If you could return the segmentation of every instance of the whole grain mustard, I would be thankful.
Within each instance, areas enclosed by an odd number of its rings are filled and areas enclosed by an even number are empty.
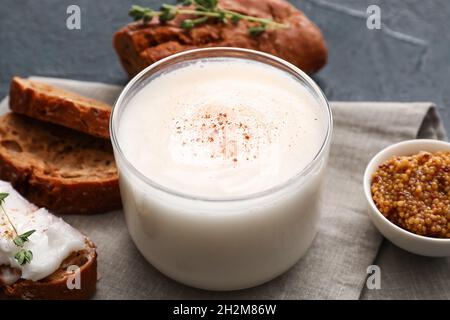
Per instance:
[[[440,238],[450,238],[450,152],[437,152],[433,154],[425,151],[418,154],[410,156],[397,156],[381,164],[372,176],[371,190],[373,199],[377,207],[384,216],[395,224],[409,231],[419,235]]]

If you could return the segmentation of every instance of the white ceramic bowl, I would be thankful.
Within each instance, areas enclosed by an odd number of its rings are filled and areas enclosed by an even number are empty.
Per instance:
[[[400,156],[417,154],[421,151],[435,152],[440,151],[450,151],[450,143],[442,141],[432,140],[420,139],[418,140],[409,140],[392,145],[382,150],[372,158],[367,167],[364,174],[364,192],[369,205],[368,213],[371,219],[381,233],[394,244],[403,249],[416,254],[433,257],[441,257],[450,256],[450,239],[442,239],[420,236],[405,230],[389,221],[377,208],[373,200],[371,192],[371,174],[376,171],[379,165],[394,156]]]

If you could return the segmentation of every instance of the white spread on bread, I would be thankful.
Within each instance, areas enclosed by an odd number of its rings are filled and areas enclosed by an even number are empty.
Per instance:
[[[44,208],[38,208],[34,205],[30,203],[17,192],[13,188],[9,183],[0,180],[0,193],[8,193],[9,195],[5,200],[4,207],[9,216],[19,233],[31,230],[36,230],[25,244],[24,248],[32,251],[33,255],[32,261],[22,266],[20,266],[14,257],[19,249],[13,242],[14,234],[11,227],[4,214],[0,211],[0,266],[8,266],[21,272],[20,278],[35,281],[40,280],[50,275],[57,270],[65,259],[72,253],[81,250],[85,247],[85,237],[80,232],[73,228],[62,219],[51,214]],[[13,283],[18,280],[17,275],[5,274],[9,268],[3,268],[0,277],[5,282]]]

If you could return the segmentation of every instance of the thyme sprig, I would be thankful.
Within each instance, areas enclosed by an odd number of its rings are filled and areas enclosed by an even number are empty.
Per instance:
[[[276,29],[287,28],[288,25],[277,22],[269,18],[263,18],[252,16],[242,14],[234,11],[223,9],[218,5],[218,0],[182,0],[182,6],[178,6],[166,4],[162,5],[159,11],[137,5],[133,5],[129,11],[129,15],[136,21],[141,20],[145,23],[151,21],[154,17],[158,17],[159,21],[162,23],[172,20],[178,15],[190,15],[194,18],[184,19],[181,23],[181,27],[188,30],[196,26],[204,23],[210,18],[218,19],[221,23],[229,23],[230,21],[236,25],[241,19],[255,23],[255,25],[248,28],[249,33],[253,36],[259,35],[265,31],[271,29]],[[184,7],[194,5],[194,9]]]
[[[8,222],[14,232],[15,236],[13,239],[13,243],[19,248],[21,249],[16,253],[14,257],[21,266],[32,261],[33,255],[32,251],[23,248],[26,242],[29,241],[29,237],[36,231],[32,230],[20,234],[7,213],[4,207],[5,200],[10,195],[7,193],[0,193],[0,207]]]

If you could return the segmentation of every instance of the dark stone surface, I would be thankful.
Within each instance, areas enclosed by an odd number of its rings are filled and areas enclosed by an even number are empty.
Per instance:
[[[292,2],[305,11],[307,15],[321,27],[328,43],[330,54],[328,65],[315,77],[331,100],[420,101],[434,101],[439,107],[447,128],[450,129],[450,27],[450,7],[447,0],[404,0],[400,1],[378,0],[297,0]],[[111,36],[114,31],[130,20],[126,12],[132,3],[149,4],[157,7],[161,1],[141,0],[38,0],[2,0],[0,11],[0,97],[8,92],[9,78],[14,74],[25,76],[33,74],[122,84],[126,82],[126,76],[119,64],[111,44]],[[365,10],[370,3],[380,5],[383,30],[370,30],[366,27]],[[71,4],[80,5],[82,12],[82,30],[71,30],[66,29],[66,7]]]
[[[329,63],[321,72],[314,76],[330,100],[414,101],[433,101],[438,105],[447,129],[450,129],[450,23],[450,8],[448,0],[297,0],[292,2],[302,9],[323,31],[329,47]],[[114,31],[129,21],[127,10],[132,3],[157,6],[162,1],[138,0],[38,0],[2,0],[0,10],[0,97],[6,96],[11,75],[37,75],[126,84],[127,78],[118,61],[112,46],[111,38]],[[382,30],[369,30],[366,26],[365,12],[369,4],[380,5],[383,26]],[[78,4],[82,11],[82,29],[71,31],[66,28],[66,9],[69,4]],[[382,292],[378,295],[371,295],[365,292],[362,297],[383,298]],[[410,278],[406,278],[396,285],[405,287]],[[403,294],[397,297],[407,297]]]

